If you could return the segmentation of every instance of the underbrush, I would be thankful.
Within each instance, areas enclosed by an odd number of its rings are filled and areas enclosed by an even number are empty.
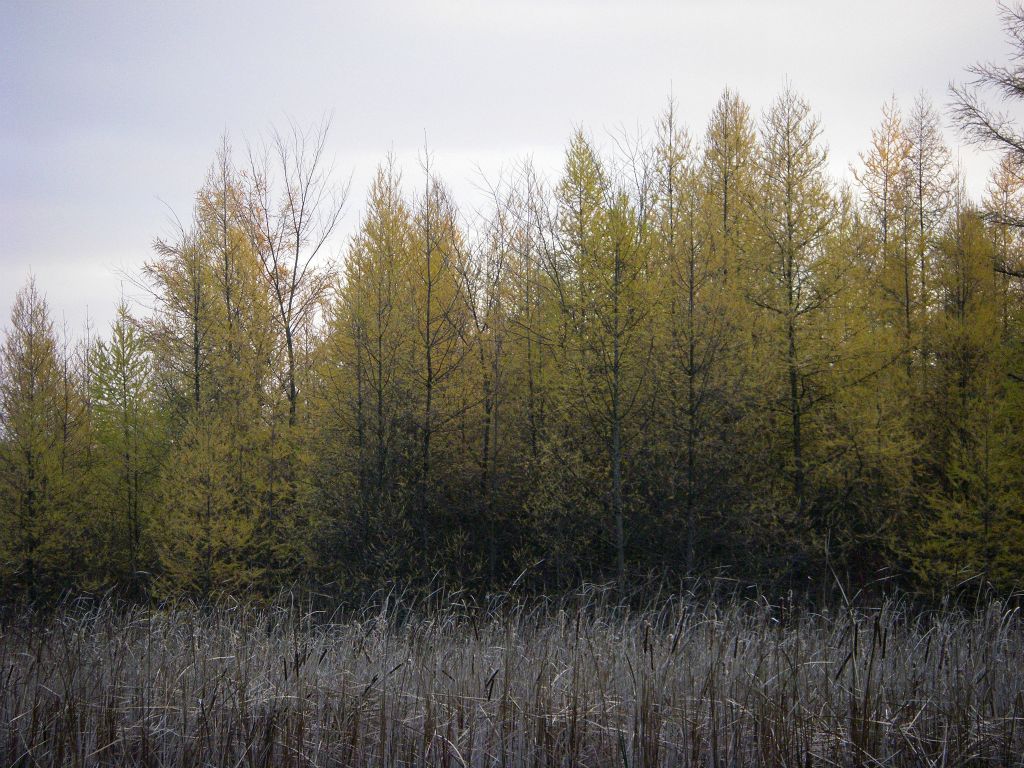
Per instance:
[[[0,765],[307,766],[905,766],[1024,765],[1024,627],[1018,612],[998,602],[966,610],[923,611],[893,599],[872,608],[785,611],[762,600],[734,598],[726,602],[672,596],[640,608],[618,605],[607,591],[587,590],[566,599],[524,602],[505,596],[472,606],[457,595],[438,595],[416,606],[388,594],[361,612],[331,615],[285,599],[268,608],[226,601],[210,606],[175,604],[156,609],[109,604],[70,604],[55,615],[12,615],[0,628]]]

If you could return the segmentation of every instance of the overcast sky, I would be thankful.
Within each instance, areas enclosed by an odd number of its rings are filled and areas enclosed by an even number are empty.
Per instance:
[[[594,0],[361,2],[53,2],[0,0],[0,323],[5,325],[13,295],[31,271],[48,296],[54,315],[77,329],[88,315],[105,331],[124,279],[149,257],[153,237],[170,234],[171,211],[185,220],[225,130],[238,148],[290,118],[307,125],[333,113],[330,146],[341,178],[353,177],[345,231],[357,221],[367,181],[386,152],[394,150],[410,183],[418,181],[417,153],[427,138],[438,168],[465,207],[477,203],[478,168],[487,174],[528,153],[543,170],[557,174],[566,139],[580,125],[599,139],[620,127],[650,126],[672,92],[685,123],[698,135],[724,86],[737,90],[759,115],[787,81],[808,98],[822,119],[835,173],[842,174],[867,144],[882,103],[893,94],[907,107],[922,90],[944,109],[948,83],[977,59],[1003,60],[1007,51],[993,0],[679,0],[675,2]],[[983,189],[989,158],[962,150],[972,193]]]

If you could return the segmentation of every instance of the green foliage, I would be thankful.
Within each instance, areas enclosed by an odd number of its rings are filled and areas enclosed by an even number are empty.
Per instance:
[[[149,574],[145,571],[154,561],[154,513],[164,428],[157,405],[151,356],[142,333],[123,302],[118,308],[109,342],[101,340],[92,348],[89,360],[89,396],[94,454],[94,469],[90,478],[90,506],[96,522],[103,529],[100,563],[101,579],[141,589]]]
[[[0,570],[8,594],[22,594],[32,599],[54,594],[84,575],[87,544],[76,533],[84,522],[80,505],[88,463],[87,414],[81,392],[81,372],[70,349],[57,338],[46,302],[31,278],[13,303],[10,329],[5,333],[0,369],[0,514]]]
[[[1006,378],[1006,351],[999,330],[998,274],[992,270],[994,254],[992,238],[977,212],[965,209],[939,244],[936,282],[940,312],[932,322],[930,346],[936,363],[928,384],[934,404],[930,451],[936,477],[929,498],[932,513],[925,525],[923,537],[914,548],[916,572],[928,583],[940,589],[977,576],[1004,589],[1017,588],[1020,576],[1019,541],[1022,502],[1021,487],[1019,386]]]
[[[341,209],[322,162],[323,135],[294,131],[239,170],[226,142],[198,194],[192,222],[157,251],[144,271],[153,309],[137,319],[121,304],[108,337],[74,349],[60,341],[33,281],[15,301],[0,368],[0,598],[44,598],[66,589],[116,588],[135,597],[251,591],[265,595],[294,583],[347,594],[368,593],[389,580],[426,584],[438,577],[483,591],[515,580],[542,589],[654,571],[694,575],[718,571],[768,584],[819,590],[862,587],[884,576],[928,592],[982,579],[1005,591],[1018,587],[1024,554],[1024,295],[1021,173],[1011,158],[996,168],[980,213],[964,200],[931,108],[920,100],[907,117],[890,101],[849,189],[830,179],[820,124],[805,99],[787,89],[756,124],[738,95],[724,92],[700,142],[692,142],[671,104],[650,140],[623,138],[609,154],[581,131],[571,137],[560,177],[550,187],[526,162],[496,183],[490,208],[467,218],[427,163],[422,191],[411,194],[391,160],[379,169],[339,269],[322,256]]]

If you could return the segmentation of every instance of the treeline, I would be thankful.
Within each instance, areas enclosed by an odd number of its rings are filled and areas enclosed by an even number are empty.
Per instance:
[[[922,591],[941,590],[976,577],[1004,590],[1019,587],[1024,551],[1024,294],[1021,231],[1008,223],[1024,217],[1024,175],[1010,155],[994,170],[982,201],[970,201],[943,139],[939,114],[922,98],[906,111],[890,101],[847,186],[830,178],[820,124],[802,97],[787,89],[758,120],[738,95],[725,91],[701,134],[689,135],[670,106],[649,138],[624,139],[606,156],[583,131],[571,137],[560,177],[549,183],[524,162],[495,185],[488,210],[467,217],[427,162],[421,183],[407,185],[393,160],[381,165],[340,265],[326,257],[344,197],[324,159],[325,130],[291,130],[237,161],[226,141],[197,196],[192,221],[175,239],[161,240],[139,279],[152,299],[143,311],[121,304],[109,333],[70,343],[56,331],[44,297],[31,279],[15,300],[0,367],[0,598],[41,598],[68,589],[117,588],[131,594],[266,592],[297,583],[352,593],[389,579],[413,582],[439,574],[475,589],[521,582],[541,589],[639,574],[725,574],[772,584],[857,587],[883,577]]]

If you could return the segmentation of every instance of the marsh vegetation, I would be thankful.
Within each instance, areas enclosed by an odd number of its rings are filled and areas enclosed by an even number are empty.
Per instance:
[[[561,599],[522,600],[505,595],[474,602],[449,592],[417,600],[381,594],[362,611],[331,614],[291,598],[261,608],[228,601],[202,608],[184,603],[155,608],[80,603],[50,616],[24,614],[7,617],[0,639],[0,764],[19,766],[198,766],[625,766],[840,765],[905,766],[1020,765],[1024,748],[1024,638],[1020,613],[1000,603],[922,611],[896,599],[871,609],[847,606],[827,611],[775,605],[762,597],[661,596],[643,605],[622,605],[610,590],[587,589]]]

